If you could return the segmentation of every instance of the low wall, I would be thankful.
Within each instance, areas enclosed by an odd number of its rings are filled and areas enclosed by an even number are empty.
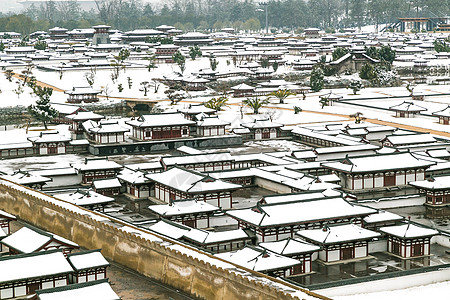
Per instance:
[[[135,271],[202,299],[238,300],[267,299],[329,299],[296,286],[241,267],[239,268],[251,274],[251,276],[243,276],[217,266],[224,262],[208,254],[156,235],[152,235],[137,228],[132,228],[142,232],[142,236],[148,235],[151,239],[144,239],[135,234],[123,231],[119,227],[130,225],[103,216],[22,186],[0,179],[0,209],[15,215],[19,218],[36,226],[71,240],[88,249],[96,249],[101,248],[104,256]],[[171,249],[166,246],[170,244],[179,244],[184,253]],[[287,290],[296,293],[300,298],[292,296]],[[206,262],[193,256],[202,256]],[[192,256],[184,254],[193,252]],[[275,288],[280,285],[284,288]]]
[[[370,293],[385,291],[405,289],[422,285],[426,285],[446,281],[450,279],[450,264],[441,266],[429,267],[427,271],[421,271],[419,268],[416,273],[412,270],[392,273],[384,278],[378,280],[372,277],[370,281],[351,284],[348,282],[344,285],[321,289],[316,289],[317,292],[330,297]],[[409,272],[409,275],[401,276],[405,274]]]

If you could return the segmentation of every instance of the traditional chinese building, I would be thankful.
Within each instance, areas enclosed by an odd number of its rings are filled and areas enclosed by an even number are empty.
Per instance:
[[[361,224],[364,217],[376,212],[376,211],[370,208],[351,204],[339,196],[319,199],[303,200],[293,202],[262,205],[258,204],[252,208],[230,210],[226,213],[238,221],[239,228],[249,228],[256,233],[257,242],[265,242],[276,241],[288,238],[293,238],[295,233],[300,230],[313,229],[321,228],[326,224],[338,224],[348,222],[352,219]]]
[[[71,253],[74,249],[78,249],[80,247],[75,243],[70,241],[59,236],[39,229],[34,227],[23,227],[2,240],[1,243],[9,248],[10,254],[33,253],[31,252],[47,251],[56,249],[61,250],[64,255]]]
[[[211,227],[210,220],[214,215],[221,212],[220,208],[205,202],[201,201],[187,199],[183,200],[172,201],[171,203],[163,205],[152,205],[147,208],[161,218],[181,223],[189,227],[202,229]]]
[[[242,229],[238,229],[223,231],[209,231],[198,229],[192,229],[181,238],[185,241],[198,247],[203,249],[208,250],[214,253],[220,253],[225,252],[232,251],[244,248],[247,243],[251,243],[251,237],[248,231]]]
[[[330,162],[322,163],[323,166],[335,172],[341,179],[341,186],[346,189],[351,190],[373,189],[378,188],[407,185],[409,181],[425,180],[426,169],[437,163],[431,161],[417,158],[408,152],[401,152],[399,153],[394,153],[373,155],[357,157],[348,157],[340,162]]]
[[[321,251],[319,253],[319,259],[325,262],[329,262],[342,261],[350,259],[367,257],[369,253],[369,242],[373,239],[380,236],[380,233],[366,229],[354,224],[347,224],[343,225],[329,226],[325,225],[322,229],[311,229],[298,231],[297,234],[304,239],[321,247]]]
[[[409,182],[409,185],[416,187],[420,193],[425,195],[426,199],[424,204],[426,205],[438,207],[442,206],[446,206],[450,205],[450,176],[435,176],[431,177],[426,180],[416,181]]]
[[[264,273],[273,276],[277,276],[286,277],[301,274],[302,267],[301,262],[295,259],[280,255],[262,248],[249,246],[246,246],[245,248],[235,251],[216,254],[217,257],[231,262],[255,271]]]
[[[99,144],[110,144],[123,143],[125,140],[125,133],[130,131],[130,129],[124,127],[119,124],[117,120],[101,120],[97,122],[92,120],[89,120],[82,123],[82,127],[84,128],[86,135],[89,141]]]
[[[89,282],[103,279],[107,278],[106,269],[110,265],[108,261],[104,258],[99,249],[95,250],[85,251],[69,254],[66,258],[74,270],[74,273],[69,276],[69,281],[72,283],[78,283]]]
[[[58,154],[66,154],[66,149],[70,143],[71,139],[62,135],[57,131],[52,132],[41,132],[38,136],[30,137],[26,138],[33,143],[33,147],[35,148],[35,152],[41,155]]]
[[[427,109],[421,106],[417,105],[412,102],[410,102],[404,101],[404,102],[398,105],[393,106],[389,107],[389,110],[393,111],[396,113],[396,117],[405,118],[414,118],[416,114],[417,114],[423,111],[426,111]]]
[[[212,178],[212,177],[203,174],[192,170],[188,170],[177,167],[174,167],[162,173],[148,174],[147,176],[154,184],[154,196],[159,199],[167,203],[169,203],[174,200],[183,199],[195,199],[198,201],[203,201],[223,209],[228,209],[232,207],[232,192],[240,188],[241,186]]]
[[[175,166],[181,167],[186,169],[193,170],[201,172],[208,172],[215,171],[228,170],[233,168],[234,158],[227,152],[219,153],[206,153],[190,155],[176,156],[170,156],[162,157],[160,161],[162,166],[166,170]]]
[[[58,250],[30,253],[10,256],[0,257],[0,270],[2,270],[2,275],[0,281],[0,299],[17,298],[32,295],[38,290],[61,286],[65,286],[69,284],[69,275],[74,271],[63,254]],[[5,270],[10,270],[10,272],[5,272]]]
[[[118,178],[109,178],[105,179],[95,180],[92,182],[92,186],[95,192],[102,195],[107,196],[115,196],[120,194],[121,192],[122,186]]]
[[[123,167],[119,164],[113,161],[111,161],[106,158],[96,158],[90,159],[86,158],[84,163],[72,165],[82,177],[82,184],[91,184],[95,180],[107,178],[115,178]]]
[[[230,125],[230,123],[226,121],[221,120],[217,117],[204,117],[202,116],[197,122],[197,133],[196,131],[197,136],[203,136],[201,137],[210,136],[218,136],[225,135],[225,127]]]
[[[185,119],[181,113],[169,113],[165,114],[143,115],[134,120],[128,121],[125,123],[132,126],[132,138],[141,141],[182,138],[190,136],[190,126],[194,126],[195,121]]]
[[[417,257],[426,255],[430,255],[430,240],[432,236],[439,234],[437,230],[424,227],[408,222],[409,223],[394,226],[382,227],[379,230],[388,236],[388,252],[404,258]]]
[[[67,103],[87,103],[98,102],[99,100],[98,96],[101,92],[100,90],[96,90],[90,87],[73,87],[73,89],[64,92],[68,95]]]
[[[267,119],[265,120],[256,120],[256,118],[253,122],[245,123],[241,124],[242,127],[247,128],[253,133],[253,137],[255,140],[274,139],[278,137],[279,135],[279,129],[284,126],[283,125],[278,123],[273,122]]]
[[[439,118],[439,122],[440,124],[449,125],[450,115],[450,105],[444,109],[432,113],[433,116],[437,116]]]
[[[54,195],[54,197],[58,198],[70,203],[87,208],[91,210],[104,211],[105,206],[115,201],[115,199],[107,196],[102,195],[93,191],[89,189],[87,190],[78,189],[74,192],[66,193],[59,193]]]
[[[86,121],[91,120],[97,122],[104,118],[104,116],[88,111],[77,111],[74,113],[66,116],[67,119],[71,120],[71,124],[69,128],[70,131],[76,135],[81,135],[84,131],[84,127],[83,129],[82,124]]]
[[[272,242],[259,243],[259,247],[263,248],[278,254],[298,260],[301,262],[301,266],[300,273],[308,273],[312,272],[312,261],[318,258],[318,252],[321,248],[319,246],[303,241],[304,240],[288,238],[283,240]]]

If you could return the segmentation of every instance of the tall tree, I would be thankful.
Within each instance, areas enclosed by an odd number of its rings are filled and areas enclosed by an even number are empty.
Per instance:
[[[36,102],[36,104],[28,106],[28,111],[32,117],[39,121],[43,122],[44,127],[47,131],[47,123],[57,117],[58,113],[50,104],[50,98],[54,89],[47,87],[42,87],[36,84],[33,89],[33,93],[39,98]]]

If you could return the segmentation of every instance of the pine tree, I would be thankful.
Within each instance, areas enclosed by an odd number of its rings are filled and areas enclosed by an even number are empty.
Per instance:
[[[42,121],[45,129],[47,129],[47,123],[57,117],[58,113],[50,104],[50,98],[54,89],[47,87],[43,87],[36,85],[33,89],[34,94],[39,97],[35,105],[28,106],[28,111],[31,115],[31,116],[39,121]]]
[[[202,56],[202,52],[199,47],[199,46],[195,45],[197,46],[191,47],[189,47],[189,55],[193,61],[194,59],[195,61],[196,57],[200,57]]]
[[[179,66],[181,73],[184,73],[185,67],[185,58],[181,52],[179,51],[177,51],[172,57],[173,61]]]
[[[324,73],[322,69],[318,67],[319,68],[314,68],[311,73],[310,80],[310,86],[313,92],[317,92],[321,90],[323,88],[324,82]]]

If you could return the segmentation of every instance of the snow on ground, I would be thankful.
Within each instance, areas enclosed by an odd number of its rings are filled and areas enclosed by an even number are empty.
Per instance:
[[[393,299],[408,299],[412,300],[419,299],[447,299],[450,288],[450,280],[445,282],[437,283],[423,286],[419,286],[400,290],[391,291],[387,291],[372,293],[351,295],[347,296],[336,296],[332,298],[335,300],[377,300],[382,299],[386,300]]]
[[[63,168],[70,167],[70,164],[76,164],[84,162],[84,157],[80,155],[70,154],[64,155],[40,156],[33,157],[15,158],[4,160],[0,160],[0,171],[11,174],[19,170],[37,170],[44,169]]]

